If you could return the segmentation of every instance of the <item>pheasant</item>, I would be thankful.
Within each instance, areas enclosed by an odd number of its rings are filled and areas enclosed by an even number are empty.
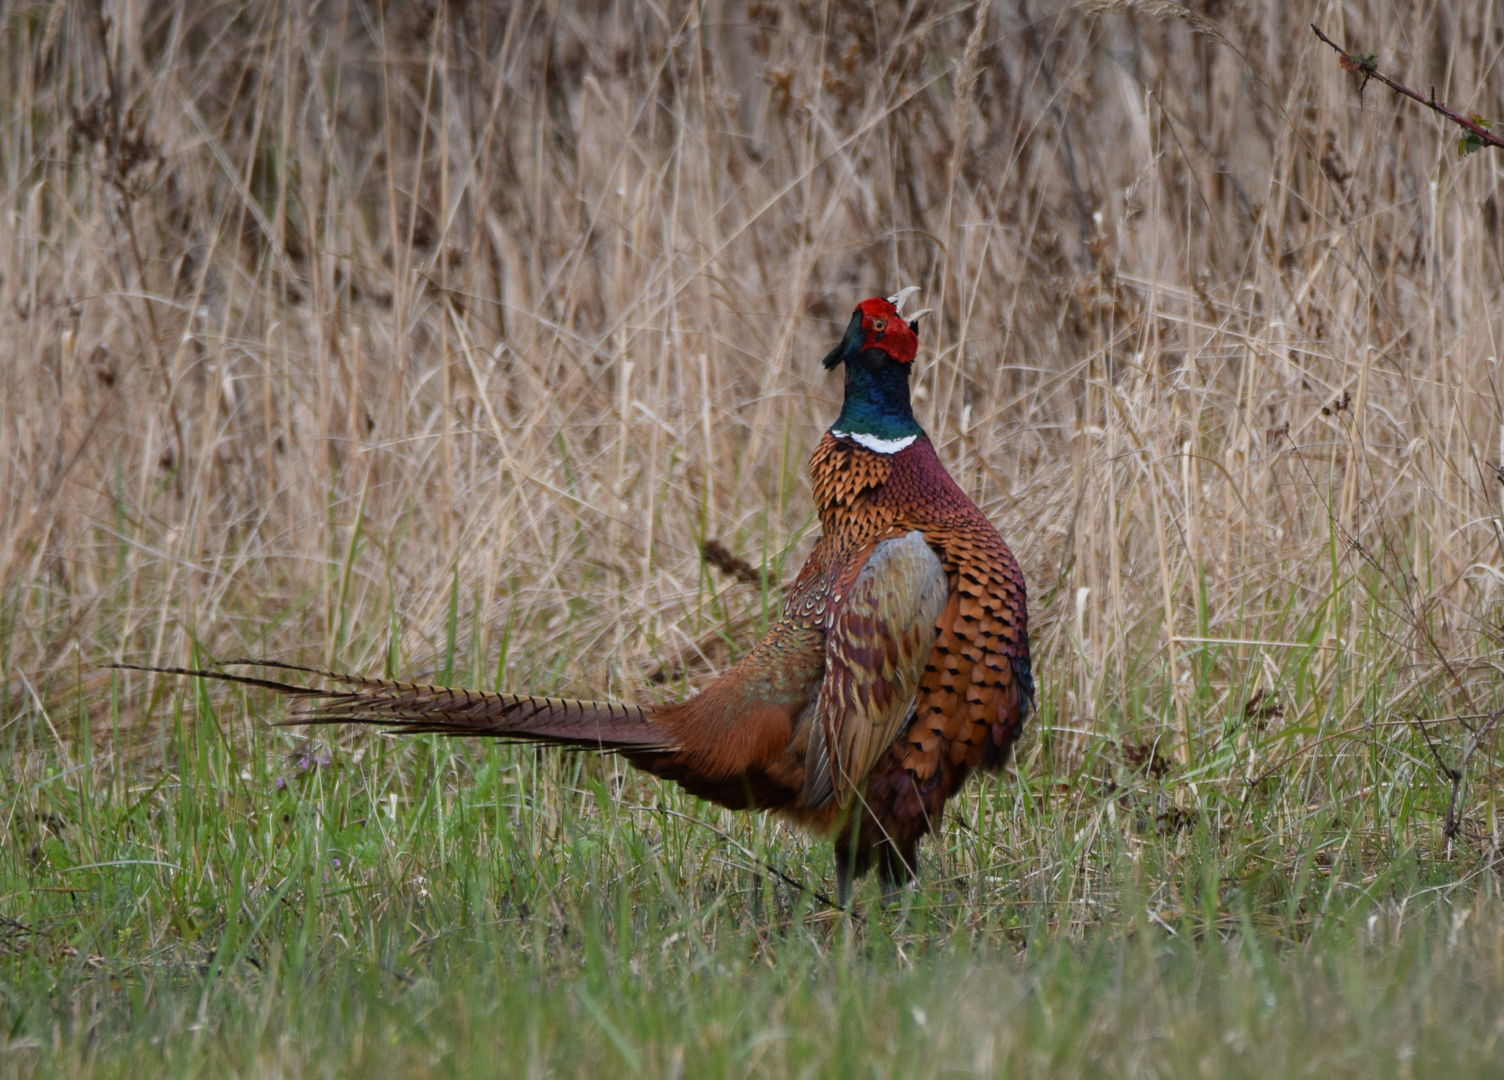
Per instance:
[[[315,675],[341,688],[313,687],[216,671],[148,667],[163,673],[209,677],[262,687],[298,699],[290,725],[370,723],[400,733],[495,737],[615,752],[633,765],[724,808],[775,813],[833,840],[840,904],[847,905],[853,881],[877,865],[887,895],[915,879],[917,843],[940,826],[946,803],[974,770],[999,771],[1033,701],[1025,584],[1017,562],[996,529],[947,473],[911,408],[909,380],[917,350],[918,318],[900,315],[911,289],[858,303],[840,343],[822,360],[827,371],[844,366],[845,398],[840,414],[815,449],[809,469],[823,533],[794,582],[775,625],[753,649],[700,693],[677,705],[634,705],[472,691],[355,676],[272,662],[237,661]]]

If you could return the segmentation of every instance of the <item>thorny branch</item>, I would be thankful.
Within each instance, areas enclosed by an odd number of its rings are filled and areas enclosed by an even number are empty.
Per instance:
[[[1339,53],[1339,63],[1344,70],[1361,73],[1365,85],[1369,79],[1377,80],[1395,91],[1435,111],[1468,132],[1459,149],[1464,153],[1487,144],[1504,150],[1504,139],[1490,130],[1480,117],[1468,117],[1454,112],[1436,99],[1434,86],[1425,96],[1377,70],[1373,54],[1355,54],[1347,52],[1314,24],[1310,26],[1318,38]]]

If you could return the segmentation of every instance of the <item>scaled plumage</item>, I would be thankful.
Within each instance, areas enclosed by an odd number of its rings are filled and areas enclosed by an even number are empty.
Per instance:
[[[345,687],[336,691],[210,671],[149,669],[242,682],[297,697],[292,724],[365,723],[400,732],[497,737],[609,750],[700,797],[731,808],[774,812],[833,838],[843,903],[852,880],[877,863],[889,890],[914,877],[916,842],[939,827],[945,804],[973,770],[1000,768],[1032,702],[1025,585],[1018,565],[998,532],[947,473],[911,411],[907,381],[917,349],[917,316],[905,321],[898,310],[908,292],[859,304],[843,338],[824,365],[846,369],[846,400],[840,417],[815,449],[809,468],[823,533],[788,593],[780,617],[760,643],[701,693],[678,705],[636,706],[467,691],[366,678],[272,663],[265,666],[319,675]]]

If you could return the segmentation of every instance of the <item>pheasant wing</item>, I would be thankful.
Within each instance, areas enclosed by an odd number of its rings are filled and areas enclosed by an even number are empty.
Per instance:
[[[936,638],[936,625],[948,599],[949,583],[941,562],[917,530],[875,545],[845,596],[833,596],[827,619],[825,670],[816,705],[816,718],[805,761],[805,777],[801,803],[813,809],[835,798],[845,806],[911,716],[923,669]]]

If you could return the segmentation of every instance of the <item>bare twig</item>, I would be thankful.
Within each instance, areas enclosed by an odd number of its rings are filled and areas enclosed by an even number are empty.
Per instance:
[[[1465,786],[1466,770],[1471,759],[1504,716],[1504,711],[1489,715],[1476,729],[1469,727],[1471,736],[1460,757],[1456,766],[1448,765],[1420,718],[1411,718],[1411,723],[1421,734],[1439,769],[1447,777],[1451,789],[1443,827],[1443,837],[1449,841],[1459,835],[1461,822],[1458,812]]]
[[[846,910],[842,905],[821,891],[807,885],[770,863],[764,860],[721,830],[691,815],[674,810],[660,804],[655,807],[631,807],[635,811],[655,813],[675,817],[707,830],[728,845],[737,849],[748,859],[757,864],[756,868],[775,877],[792,888],[811,897],[831,910],[840,911]],[[853,911],[852,918],[861,922],[861,915]]]
[[[1426,106],[1464,129],[1479,143],[1504,149],[1504,139],[1491,131],[1476,120],[1457,113],[1436,100],[1434,86],[1428,95],[1423,95],[1377,70],[1373,54],[1356,54],[1348,52],[1330,38],[1315,24],[1311,24],[1311,28],[1318,38],[1339,53],[1339,62],[1344,70],[1361,73],[1366,83],[1370,79],[1377,80],[1398,93]]]
[[[1457,808],[1460,803],[1465,783],[1467,766],[1471,758],[1494,729],[1503,714],[1495,713],[1474,732],[1452,773],[1452,786],[1443,833],[1449,839],[1457,835],[1461,822],[1457,815]]]
[[[1442,836],[1449,841],[1461,834],[1458,810],[1465,791],[1466,771],[1471,758],[1504,716],[1504,710],[1480,714],[1465,681],[1431,629],[1429,611],[1439,594],[1435,594],[1418,608],[1412,601],[1409,586],[1402,571],[1397,580],[1383,561],[1340,522],[1327,504],[1328,520],[1350,550],[1382,577],[1395,597],[1401,610],[1396,612],[1418,638],[1425,642],[1436,661],[1448,676],[1468,707],[1470,713],[1450,718],[1459,722],[1471,736],[1455,768],[1447,763],[1422,719],[1412,716],[1406,719],[1421,736],[1440,771],[1449,780],[1450,792]],[[1302,457],[1299,461],[1314,489],[1317,482]],[[1251,792],[1256,785],[1276,770],[1266,771],[1257,781],[1248,783],[1245,790]],[[1340,411],[1349,408],[1345,394],[1343,403],[1336,406]],[[1468,721],[1470,717],[1482,720],[1476,727]],[[1370,596],[1378,599],[1373,589],[1368,589]],[[1285,760],[1293,760],[1295,753]]]

